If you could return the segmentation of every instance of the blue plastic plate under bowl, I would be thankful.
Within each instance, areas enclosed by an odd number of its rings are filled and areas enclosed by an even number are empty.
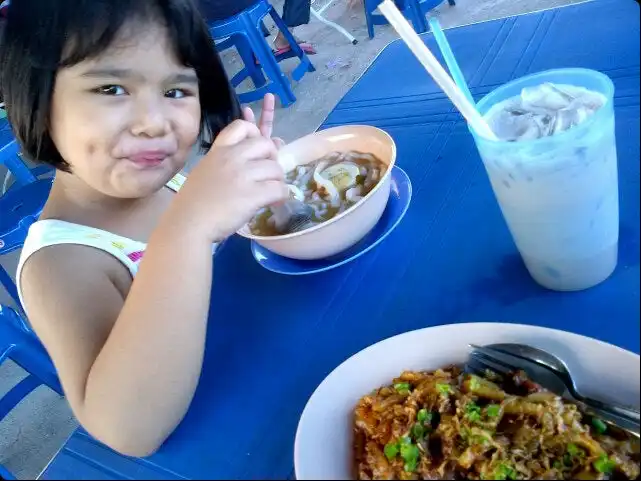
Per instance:
[[[323,272],[343,265],[363,255],[381,242],[393,231],[403,218],[411,202],[412,192],[411,182],[407,174],[400,168],[396,166],[392,169],[391,180],[391,190],[389,200],[382,217],[372,230],[359,242],[347,250],[328,258],[317,260],[296,260],[280,256],[266,249],[255,242],[251,241],[251,250],[254,257],[261,266],[270,271],[287,275],[305,275]]]

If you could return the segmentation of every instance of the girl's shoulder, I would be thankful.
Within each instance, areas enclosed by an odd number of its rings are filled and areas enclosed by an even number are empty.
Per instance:
[[[101,229],[54,218],[46,218],[31,225],[21,253],[16,276],[19,295],[22,301],[21,283],[23,270],[26,263],[32,264],[30,259],[37,258],[34,275],[41,275],[39,266],[45,271],[54,260],[56,265],[61,263],[75,266],[79,269],[93,270],[98,275],[105,274],[122,280],[124,271],[129,280],[133,279],[137,273],[139,264],[145,252],[147,244]],[[166,185],[171,191],[178,192],[185,182],[185,176],[178,173]],[[126,282],[116,282],[124,285]],[[55,257],[59,260],[50,259]]]
[[[146,244],[99,229],[55,219],[46,219],[34,223],[30,228],[22,250],[16,275],[19,296],[22,301],[22,272],[27,262],[34,257],[52,257],[65,258],[61,261],[85,270],[95,270],[98,275],[104,271],[106,266],[111,271],[123,270],[118,264],[125,267],[129,271],[128,275],[133,278],[137,272],[139,263],[146,248]],[[47,262],[42,263],[46,266]]]
[[[45,248],[57,245],[77,245],[91,247],[109,253],[123,264],[134,274],[137,269],[137,265],[146,247],[144,243],[123,237],[113,233],[96,228],[56,219],[47,219],[35,222],[30,228],[22,252],[19,264],[19,269],[30,256]]]
[[[54,213],[54,218],[48,218],[35,222],[30,228],[23,248],[20,265],[24,263],[27,259],[36,252],[55,245],[76,245],[92,247],[111,254],[123,264],[135,275],[138,263],[147,244],[98,228],[62,220]],[[178,172],[165,186],[176,193],[181,189],[186,179],[184,175]]]
[[[40,306],[51,304],[54,298],[72,304],[84,303],[78,297],[83,298],[100,296],[109,289],[119,293],[122,299],[126,297],[138,264],[126,253],[138,249],[143,252],[145,245],[105,231],[60,220],[49,219],[35,222],[30,229],[21,254],[16,275],[16,284],[22,307],[31,314],[32,308],[39,312]]]

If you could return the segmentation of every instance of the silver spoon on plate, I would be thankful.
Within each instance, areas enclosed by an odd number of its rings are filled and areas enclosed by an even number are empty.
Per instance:
[[[599,400],[582,395],[565,362],[552,354],[540,349],[531,346],[520,344],[511,343],[509,344],[496,344],[489,346],[493,348],[536,363],[552,370],[565,384],[573,398],[593,408],[605,411],[610,411],[620,416],[639,422],[641,418],[640,412],[632,407],[626,406],[611,402],[606,403]]]

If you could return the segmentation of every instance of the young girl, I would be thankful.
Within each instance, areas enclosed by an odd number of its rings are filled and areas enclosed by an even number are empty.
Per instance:
[[[276,161],[277,147],[269,137],[274,98],[268,98],[261,127],[240,119],[241,113],[206,28],[192,0],[16,0],[10,7],[1,51],[2,87],[11,123],[26,156],[58,168],[48,202],[39,221],[31,229],[21,258],[17,281],[30,322],[52,358],[76,418],[95,437],[120,452],[135,456],[147,456],[159,447],[185,415],[198,383],[204,349],[212,276],[212,245],[235,233],[260,208],[287,198],[283,172]],[[195,144],[215,138],[208,152],[186,180],[179,174]]]

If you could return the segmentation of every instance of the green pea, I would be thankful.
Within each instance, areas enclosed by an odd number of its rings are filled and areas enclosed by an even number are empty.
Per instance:
[[[405,462],[404,469],[407,472],[412,473],[415,471],[418,465],[418,458]]]
[[[408,462],[419,457],[420,452],[417,446],[413,444],[401,444],[400,449],[400,454],[404,461]]]
[[[465,416],[472,422],[477,422],[481,420],[481,415],[477,412],[472,412],[470,413],[469,413]]]
[[[575,444],[571,443],[567,445],[567,449],[566,450],[569,455],[573,457],[580,457],[584,455],[584,451]]]
[[[410,387],[411,387],[409,383],[398,383],[394,385],[394,389],[400,394],[408,394],[410,391]]]
[[[495,471],[493,479],[500,480],[508,480],[508,479],[512,480],[516,479],[517,472],[509,465],[505,463],[501,463]]]
[[[481,408],[474,402],[469,402],[466,406],[465,408],[467,413],[472,412],[480,412]]]
[[[486,410],[488,417],[493,417],[491,418],[497,417],[499,416],[501,408],[501,406],[496,404],[491,404],[487,406]]]
[[[477,422],[481,420],[481,409],[476,403],[472,402],[469,402],[465,407],[466,412],[466,416],[469,420],[473,422]]]
[[[616,466],[616,462],[609,458],[606,454],[602,454],[597,460],[593,462],[593,467],[600,473],[607,474],[611,474]]]
[[[449,394],[451,391],[451,386],[448,384],[441,383],[437,383],[435,386],[438,391],[442,394]]]
[[[389,443],[385,445],[384,449],[384,453],[387,458],[391,460],[395,458],[399,453],[399,444],[397,443]]]
[[[471,442],[472,444],[485,445],[489,443],[489,441],[485,436],[479,435],[475,435],[471,437]]]
[[[424,423],[427,421],[428,417],[428,415],[430,415],[426,409],[420,409],[417,414],[417,418],[418,422],[423,423]]]
[[[425,429],[423,425],[419,423],[413,425],[412,430],[412,434],[416,440],[422,439],[424,437],[425,433]]]
[[[592,419],[592,425],[596,431],[596,432],[600,434],[604,434],[607,430],[607,425],[600,419],[596,417],[595,417],[593,418]]]

